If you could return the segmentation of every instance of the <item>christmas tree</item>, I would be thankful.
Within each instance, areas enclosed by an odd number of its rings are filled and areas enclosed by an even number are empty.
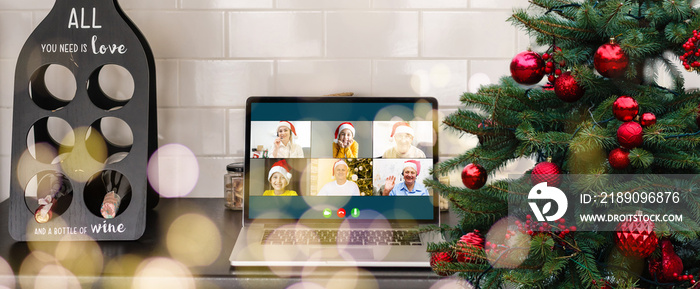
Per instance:
[[[465,189],[427,180],[428,185],[452,202],[461,219],[458,225],[439,227],[447,242],[429,245],[432,268],[440,275],[456,274],[478,288],[694,288],[700,265],[700,194],[693,188],[696,180],[668,181],[659,176],[663,174],[694,175],[700,173],[700,119],[698,112],[700,91],[686,90],[681,70],[700,71],[700,11],[684,0],[593,1],[531,0],[527,10],[515,10],[508,22],[527,31],[542,50],[517,53],[511,64],[511,76],[502,78],[498,85],[483,86],[477,93],[466,93],[460,98],[465,107],[444,119],[447,129],[479,136],[479,145],[458,157],[438,164],[432,172],[436,178],[461,169]],[[671,208],[688,211],[681,223],[670,225],[637,219],[617,222],[614,230],[580,229],[575,220],[563,219],[551,222],[537,220],[525,210],[512,210],[512,202],[527,202],[527,192],[536,184],[545,182],[549,185],[574,184],[573,194],[589,191],[602,192],[608,183],[597,181],[615,175],[650,176],[634,180],[638,188],[663,183],[679,192],[670,202]],[[538,157],[538,164],[520,177],[486,183],[487,177],[520,157]],[[639,204],[628,203],[600,208],[633,214]],[[647,206],[644,213],[662,213],[670,206]],[[670,76],[672,84],[659,85],[660,72]],[[591,176],[569,180],[567,176]],[[536,86],[544,77],[546,85]]]
[[[349,170],[350,179],[355,182],[360,190],[362,196],[373,196],[372,177],[372,159],[360,158],[345,159],[345,161],[348,164]]]

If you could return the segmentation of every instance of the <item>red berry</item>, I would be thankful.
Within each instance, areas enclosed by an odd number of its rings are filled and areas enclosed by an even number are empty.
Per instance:
[[[550,74],[548,77],[548,81],[550,82],[554,82],[556,80],[555,76]]]
[[[556,69],[555,71],[555,75],[559,76],[559,75],[563,74],[562,73],[561,69]]]
[[[551,61],[550,61],[546,63],[546,67],[548,68],[552,68],[554,67],[554,63]]]
[[[552,69],[548,67],[546,68],[545,69],[545,74],[550,74],[552,73]]]
[[[527,215],[526,218],[526,219],[530,219],[533,217],[531,215]]]
[[[543,60],[549,60],[550,56],[548,53],[544,53],[542,56]]]

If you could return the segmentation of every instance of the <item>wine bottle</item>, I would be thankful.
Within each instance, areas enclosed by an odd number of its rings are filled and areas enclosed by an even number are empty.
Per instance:
[[[103,198],[100,208],[100,213],[104,219],[112,219],[117,216],[122,200],[132,193],[130,187],[128,180],[124,180],[124,176],[120,173],[115,171],[106,171],[101,174],[107,192]]]
[[[38,183],[38,187],[48,187],[49,191],[47,195],[37,199],[39,207],[34,211],[34,218],[37,223],[42,224],[49,222],[53,218],[55,210],[65,211],[66,206],[62,203],[70,203],[68,195],[72,193],[72,190],[68,181],[61,173],[44,173]]]

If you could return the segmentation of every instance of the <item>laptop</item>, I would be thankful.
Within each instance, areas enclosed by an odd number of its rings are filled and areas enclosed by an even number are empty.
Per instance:
[[[423,181],[432,177],[430,173],[438,158],[438,134],[437,99],[428,97],[249,97],[246,106],[246,139],[243,226],[230,256],[231,266],[286,266],[430,267],[427,244],[441,241],[440,233],[420,233],[420,229],[428,225],[439,225],[438,195],[425,187]]]

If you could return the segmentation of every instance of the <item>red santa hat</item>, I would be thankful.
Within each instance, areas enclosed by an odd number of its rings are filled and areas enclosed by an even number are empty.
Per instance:
[[[414,130],[413,129],[408,122],[405,122],[401,121],[394,124],[392,130],[390,138],[392,141],[397,133],[406,133],[412,135],[410,136],[415,136]]]
[[[416,171],[416,175],[417,177],[420,173],[421,169],[421,165],[419,161],[415,160],[406,160],[408,161],[404,162],[404,166],[403,168],[405,171],[405,168],[412,168]]]
[[[268,180],[269,182],[271,178],[274,173],[278,173],[282,174],[282,176],[286,178],[287,182],[289,182],[292,176],[288,165],[286,161],[287,160],[282,159],[282,160],[275,162],[270,170],[268,174]]]
[[[278,131],[280,127],[284,127],[288,128],[292,132],[293,136],[295,139],[298,138],[295,128],[295,127],[291,122],[287,121],[280,121],[277,128]]]
[[[355,135],[355,129],[352,123],[350,122],[342,122],[337,128],[335,132],[335,137],[334,142],[337,143],[338,141],[339,134],[345,129],[349,129],[354,137]]]
[[[349,167],[347,163],[341,159],[341,160],[336,161],[333,166],[332,176],[333,175],[335,174],[335,168],[339,165],[345,165],[349,170]]]

